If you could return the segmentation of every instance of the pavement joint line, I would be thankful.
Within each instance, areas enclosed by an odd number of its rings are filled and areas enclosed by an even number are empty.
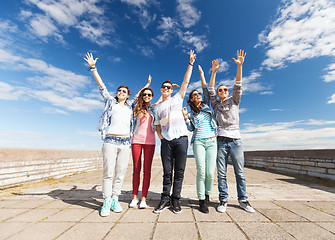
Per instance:
[[[245,236],[248,240],[252,240],[250,238],[246,233],[241,227],[231,216],[228,212],[225,212],[225,213],[232,221],[237,227]]]
[[[159,214],[157,214],[155,222],[154,221],[154,226],[151,234],[149,239],[152,240],[153,240],[154,235],[157,227],[159,216]]]
[[[202,239],[201,236],[197,221],[196,222],[195,212],[194,214],[194,209],[195,208],[191,207],[192,217],[193,215],[194,222],[198,236],[198,239]],[[189,205],[190,205],[192,204],[190,199],[189,201]]]
[[[129,208],[126,209],[126,210],[122,212],[120,218],[119,216],[118,220],[115,221],[113,225],[110,229],[105,235],[102,239],[103,240],[108,236],[110,232],[114,229],[116,225],[120,223],[120,221],[124,215],[128,212]]]
[[[92,209],[92,211],[87,214],[87,215],[83,217],[79,220],[75,222],[74,223],[73,225],[68,228],[63,232],[53,239],[56,239],[60,237],[62,235],[68,231],[83,220],[85,218],[89,215],[94,211],[96,211]],[[62,210],[66,209],[70,209],[68,208],[65,208]]]

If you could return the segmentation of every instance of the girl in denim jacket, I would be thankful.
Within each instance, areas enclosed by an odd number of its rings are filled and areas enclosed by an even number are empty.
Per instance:
[[[191,141],[196,162],[197,172],[197,178],[196,183],[197,189],[197,193],[199,201],[200,211],[204,213],[208,213],[209,196],[211,191],[214,177],[214,173],[216,162],[217,149],[216,130],[217,126],[214,114],[212,112],[209,106],[210,105],[208,89],[206,83],[203,71],[199,64],[199,70],[201,78],[203,92],[203,96],[198,90],[193,90],[189,95],[188,104],[192,110],[187,114],[186,107],[183,110],[183,114],[189,131],[193,131],[193,135]]]
[[[93,75],[99,86],[99,91],[105,102],[105,106],[100,118],[98,128],[102,135],[103,143],[102,151],[103,155],[103,178],[102,183],[103,205],[99,215],[104,217],[109,215],[111,209],[115,212],[121,212],[122,208],[118,200],[119,196],[121,193],[121,189],[128,165],[130,154],[131,135],[133,127],[133,108],[135,104],[135,100],[128,100],[130,94],[127,86],[121,86],[117,89],[117,93],[116,97],[112,97],[109,93],[100,76],[95,65],[98,58],[94,59],[92,53],[87,53],[85,59],[91,68]]]

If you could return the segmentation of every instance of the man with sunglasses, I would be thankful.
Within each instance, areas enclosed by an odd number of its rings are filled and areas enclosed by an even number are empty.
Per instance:
[[[155,124],[157,127],[157,134],[161,141],[161,157],[163,168],[163,190],[161,194],[161,200],[157,207],[154,209],[154,213],[159,213],[168,208],[172,207],[172,212],[177,213],[181,212],[180,202],[182,185],[186,163],[188,143],[188,132],[182,112],[182,105],[190,79],[196,57],[193,50],[191,50],[189,64],[179,91],[172,98],[173,87],[172,83],[168,80],[164,82],[161,87],[162,102],[157,105],[155,109]],[[171,188],[172,186],[172,193],[170,196]]]
[[[228,199],[228,187],[226,177],[228,158],[229,154],[230,154],[235,174],[238,196],[239,206],[246,211],[251,213],[255,212],[247,200],[246,189],[246,181],[244,175],[244,156],[239,127],[239,107],[242,91],[242,67],[246,53],[243,50],[237,51],[237,59],[233,58],[233,59],[237,65],[236,81],[233,90],[232,97],[228,97],[229,93],[228,88],[224,85],[220,85],[217,89],[217,96],[214,89],[216,73],[221,66],[216,59],[212,63],[212,74],[209,86],[209,91],[210,99],[216,118],[218,126],[218,133],[217,142],[218,146],[217,161],[217,170],[218,180],[219,198],[220,202],[217,208],[217,212],[225,212],[226,210]],[[219,100],[216,99],[218,95]]]

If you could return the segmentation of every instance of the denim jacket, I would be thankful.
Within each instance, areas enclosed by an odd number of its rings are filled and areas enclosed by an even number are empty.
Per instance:
[[[147,110],[147,112],[152,116],[152,120],[153,119],[151,124],[153,132],[154,131],[156,131],[156,125],[154,125],[155,119],[155,114],[154,112],[155,106],[154,104],[150,104]],[[140,123],[140,116],[137,116],[137,118],[134,118],[134,127],[133,132],[134,134],[138,134],[139,127]]]
[[[203,102],[205,103],[204,105],[200,107],[200,111],[202,111],[210,114],[210,121],[211,125],[215,130],[217,127],[217,125],[215,117],[211,110],[209,106],[209,94],[208,90],[207,85],[206,85],[202,87],[203,89]],[[192,137],[191,142],[192,143],[194,142],[197,131],[199,127],[197,123],[197,121],[195,121],[195,116],[198,114],[191,110],[188,114],[188,119],[186,122],[187,127],[189,131],[194,132]]]
[[[105,102],[105,105],[100,117],[99,122],[98,129],[101,133],[103,141],[105,139],[106,135],[105,129],[110,125],[111,115],[112,109],[114,105],[118,104],[118,102],[115,98],[111,96],[107,90],[106,86],[103,83],[99,88],[100,93]],[[125,105],[132,110],[136,102],[135,99],[129,100],[130,99],[126,100]],[[133,131],[133,117],[131,117],[130,128],[130,135]]]
[[[213,107],[217,122],[219,127],[224,129],[227,130],[239,130],[239,106],[241,98],[242,92],[242,84],[240,83],[235,83],[233,90],[232,97],[230,97],[224,101],[217,100],[216,92],[215,92],[214,88],[210,88],[209,91],[210,99],[212,107]]]

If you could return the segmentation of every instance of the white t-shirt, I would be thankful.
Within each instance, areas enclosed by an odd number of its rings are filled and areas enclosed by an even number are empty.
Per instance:
[[[112,109],[111,115],[111,119],[110,124],[108,128],[107,134],[123,135],[130,134],[130,123],[132,115],[132,110],[128,107],[123,107],[119,104],[115,104]]]
[[[177,94],[165,101],[157,105],[155,109],[155,113],[156,117],[155,125],[161,125],[161,133],[163,137],[169,141],[176,139],[182,136],[188,136],[188,132],[182,112],[182,108],[183,100],[179,92]]]

